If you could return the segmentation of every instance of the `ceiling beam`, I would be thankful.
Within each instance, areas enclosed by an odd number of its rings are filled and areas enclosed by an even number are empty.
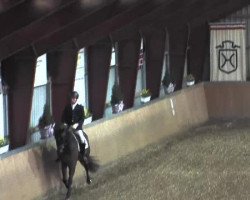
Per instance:
[[[43,9],[34,3],[36,1],[27,0],[12,7],[5,12],[0,14],[0,21],[1,27],[3,27],[0,32],[0,39],[2,39],[21,29],[26,29],[23,27],[25,27],[36,22],[36,21],[43,20],[46,16],[50,15],[71,4],[74,2],[77,2],[77,0],[50,0],[51,4],[50,3],[51,6],[46,9]],[[60,2],[60,5],[59,3],[55,2]],[[53,4],[51,3],[54,2]]]
[[[199,23],[210,18],[209,16],[216,16],[220,17],[223,13],[231,12],[235,9],[247,4],[248,0],[238,0],[234,2],[231,0],[232,4],[231,6],[227,3],[229,0],[137,0],[103,0],[95,7],[81,6],[82,0],[53,0],[60,2],[54,9],[31,13],[33,12],[28,9],[33,6],[32,0],[17,1],[19,4],[14,5],[3,13],[0,13],[0,24],[7,27],[0,33],[0,58],[4,59],[25,48],[31,46],[38,56],[70,40],[74,40],[79,47],[87,46],[93,44],[99,40],[115,32],[125,32],[131,30],[152,26],[177,28],[187,23]],[[16,23],[8,23],[3,18],[12,19],[15,14],[15,10],[20,19],[16,19]],[[29,15],[22,18],[25,13]]]
[[[17,5],[25,2],[26,1],[28,0],[10,0],[8,1],[0,1],[0,14],[1,14],[7,11],[13,7],[17,6]]]
[[[47,50],[52,48],[70,39],[74,38],[77,43],[79,47],[87,46],[93,44],[102,38],[106,37],[112,32],[130,23],[149,12],[153,9],[159,6],[164,2],[166,2],[166,0],[157,1],[158,3],[151,0],[142,0],[144,1],[139,1],[132,6],[128,7],[128,8],[121,12],[116,12],[116,10],[121,8],[116,6],[113,11],[112,15],[107,15],[106,17],[102,16],[98,16],[98,18],[93,18],[88,20],[79,21],[75,24],[70,27],[65,27],[63,30],[53,34],[52,36],[46,37],[39,41],[35,43],[35,47],[39,53],[43,53]],[[88,22],[90,20],[94,21],[90,25]],[[51,41],[55,41],[52,45]]]
[[[196,26],[202,23],[207,22],[211,22],[224,18],[237,11],[245,7],[246,6],[250,5],[250,4],[249,0],[240,0],[234,1],[236,0],[231,0],[226,3],[227,4],[222,4],[215,9],[211,9],[207,11],[204,15],[198,18],[196,18],[190,23],[194,26]]]
[[[17,31],[13,32],[4,38],[0,39],[0,58],[3,59],[28,46],[31,45],[34,47],[33,43],[38,40],[45,37],[47,34],[50,37],[51,34],[57,32],[58,30],[63,31],[63,27],[70,26],[81,19],[86,21],[88,24],[93,16],[93,18],[103,12],[103,15],[109,15],[105,12],[105,8],[107,8],[114,4],[118,0],[106,0],[102,1],[102,5],[95,6],[98,8],[91,8],[82,6],[81,1],[78,0],[64,6],[60,9],[53,12],[53,14],[47,16],[40,20],[34,22],[29,25],[24,27]]]
[[[170,16],[162,18],[156,25],[158,26],[162,26],[167,27],[168,30],[172,30],[177,29],[186,25],[192,20],[196,18],[198,18],[204,15],[208,10],[215,9],[219,6],[224,4],[228,2],[230,0],[223,0],[217,1],[213,0],[198,0],[193,4],[189,6],[183,7],[180,9],[175,13]]]
[[[147,4],[143,1],[143,5],[135,6],[129,10],[122,13],[110,19],[104,21],[97,25],[90,28],[84,28],[84,31],[79,35],[75,36],[75,40],[80,47],[87,46],[95,43],[101,38],[105,37],[113,32],[118,31],[119,33],[119,29],[125,29],[124,33],[125,32],[138,28],[146,23],[161,26],[166,26],[166,22],[170,23],[174,21],[180,22],[190,20],[198,16],[200,16],[208,9],[214,9],[214,7],[224,4],[229,0],[219,0],[221,1],[213,0],[208,1],[200,0],[193,0],[189,1],[181,0],[170,0],[166,2],[161,1],[156,4],[152,1]],[[44,49],[38,47],[42,44],[46,44],[46,41],[40,40],[36,48],[38,51],[45,52],[46,46],[49,47],[48,45],[44,45]],[[63,33],[61,33],[55,35],[53,41],[57,38],[65,39],[59,36]],[[67,37],[70,38],[75,34],[74,33]],[[49,36],[47,39],[47,43],[49,43]],[[56,46],[58,44],[54,44],[50,47]],[[56,43],[60,44],[60,40]],[[163,20],[160,19],[163,18]]]
[[[170,19],[166,22],[167,26],[172,28],[173,29],[179,29],[188,24],[193,27],[197,26],[204,23],[210,22],[214,20],[220,19],[229,15],[230,13],[235,12],[240,9],[250,4],[248,0],[242,0],[238,1],[232,0],[228,0],[214,1],[206,0],[208,1],[203,1],[204,6],[200,7],[198,8],[200,9],[189,9],[184,12],[186,13],[183,13],[182,17],[177,18],[175,27]],[[188,14],[191,13],[193,14]]]
[[[134,32],[135,29],[142,33],[146,31],[150,31],[151,28],[157,24],[159,24],[159,21],[162,21],[162,18],[168,18],[168,19],[180,10],[183,10],[183,8],[189,7],[195,3],[200,0],[191,0],[187,1],[181,0],[176,0],[174,1],[170,1],[162,5],[158,8],[145,15],[131,23],[126,26],[125,26],[111,34],[113,38],[117,41],[118,37],[125,37],[125,34],[129,34],[130,32]],[[159,27],[162,28],[166,28],[164,27]]]
[[[99,38],[102,38],[111,35],[113,36],[118,34],[119,35],[120,30],[125,32],[134,31],[139,28],[137,27],[136,27],[134,22],[142,18],[146,15],[150,18],[151,17],[157,13],[158,13],[161,8],[166,6],[170,4],[174,1],[177,1],[175,0],[171,0],[165,1],[167,0],[159,1],[159,0],[155,2],[151,0],[144,4],[135,6],[127,11],[118,15],[115,17],[111,19],[106,21],[98,26],[92,28],[82,33],[78,36],[76,36],[76,39],[80,45],[81,46],[87,46],[93,44],[99,40]]]

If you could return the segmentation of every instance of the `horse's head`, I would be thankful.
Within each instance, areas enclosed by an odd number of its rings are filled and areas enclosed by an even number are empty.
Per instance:
[[[57,146],[59,152],[62,152],[64,148],[67,143],[67,138],[69,137],[69,133],[73,133],[73,129],[72,127],[68,127],[66,124],[62,123],[56,123],[54,127],[54,134]]]
[[[54,134],[58,150],[60,151],[58,152],[62,151],[63,147],[65,143],[67,131],[68,128],[67,125],[66,125],[62,123],[56,123],[54,127]]]

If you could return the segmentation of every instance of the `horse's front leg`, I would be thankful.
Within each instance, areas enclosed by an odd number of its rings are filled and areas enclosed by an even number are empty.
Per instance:
[[[67,165],[63,162],[61,163],[62,167],[62,170],[63,182],[66,188],[68,188],[67,173]]]
[[[73,176],[74,176],[76,166],[76,162],[73,163],[73,164],[69,166],[69,171],[68,186],[68,190],[66,196],[66,200],[68,200],[70,198],[72,189]]]

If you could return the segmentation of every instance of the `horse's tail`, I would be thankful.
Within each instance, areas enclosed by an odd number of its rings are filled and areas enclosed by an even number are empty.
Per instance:
[[[97,160],[92,156],[88,156],[88,163],[87,161],[88,168],[90,172],[95,172],[99,169],[100,165],[99,165]]]

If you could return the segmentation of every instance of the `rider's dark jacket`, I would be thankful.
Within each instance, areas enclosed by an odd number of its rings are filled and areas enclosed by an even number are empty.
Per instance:
[[[84,116],[84,107],[81,105],[77,104],[73,110],[71,104],[67,104],[69,105],[66,105],[63,112],[61,121],[69,126],[74,125],[72,124],[78,123],[76,130],[82,130],[82,126],[84,121],[85,114]]]

